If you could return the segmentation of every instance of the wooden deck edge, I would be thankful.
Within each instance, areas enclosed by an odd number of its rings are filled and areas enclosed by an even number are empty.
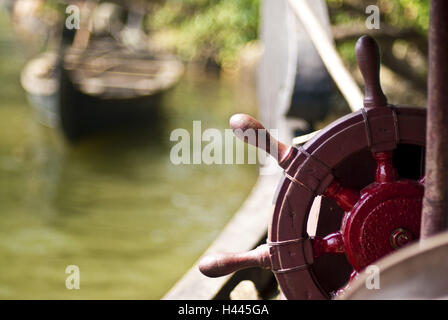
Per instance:
[[[213,243],[204,253],[201,257],[207,255],[219,252],[243,252],[253,249],[260,241],[265,236],[272,212],[272,203],[281,175],[280,170],[274,174],[259,177],[251,193],[232,219]],[[219,278],[208,278],[201,274],[198,268],[197,262],[174,286],[162,299],[165,300],[208,300],[213,299],[230,279],[231,275]]]

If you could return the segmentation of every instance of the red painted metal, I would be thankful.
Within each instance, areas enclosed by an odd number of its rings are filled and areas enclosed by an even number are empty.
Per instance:
[[[360,271],[370,264],[382,257],[395,250],[394,246],[391,244],[390,237],[393,236],[397,229],[404,229],[409,231],[414,239],[419,238],[422,201],[424,187],[419,182],[408,180],[400,180],[390,183],[373,183],[362,190],[359,202],[355,205],[351,211],[346,214],[343,220],[341,229],[347,258],[356,271]]]
[[[342,235],[339,231],[334,233],[330,234],[324,238],[316,237],[313,240],[313,247],[314,257],[317,258],[323,255],[323,254],[332,253],[336,254],[341,253],[341,254],[345,252],[344,244]]]
[[[315,258],[325,253],[345,253],[349,262],[354,268],[357,273],[373,262],[419,237],[422,201],[424,186],[419,182],[408,180],[397,180],[398,176],[392,162],[393,151],[373,153],[377,165],[375,176],[376,181],[361,190],[361,195],[352,189],[342,187],[337,180],[333,181],[327,189],[325,196],[335,199],[337,203],[346,213],[343,219],[341,230],[324,238],[315,238],[313,245]]]
[[[410,231],[403,228],[399,228],[395,230],[391,233],[390,240],[391,245],[394,249],[398,249],[410,243],[414,238],[411,232]]]
[[[359,198],[359,191],[349,188],[341,186],[340,182],[335,179],[328,187],[324,195],[331,198],[335,200],[340,207],[345,211],[350,211],[357,202]]]
[[[393,164],[393,151],[388,151],[384,152],[378,152],[373,154],[373,156],[377,162],[377,168],[375,174],[375,179],[377,183],[393,182],[398,179],[398,174]]]
[[[335,199],[337,203],[346,213],[343,219],[340,231],[322,239],[315,239],[315,256],[319,256],[323,253],[338,253],[345,252],[348,260],[356,271],[360,271],[370,264],[414,239],[419,238],[422,201],[424,186],[419,182],[408,180],[398,180],[398,175],[393,163],[393,151],[372,153],[377,165],[375,176],[375,181],[361,190],[361,194],[353,189],[342,187],[339,181],[335,179],[328,187],[324,195]]]

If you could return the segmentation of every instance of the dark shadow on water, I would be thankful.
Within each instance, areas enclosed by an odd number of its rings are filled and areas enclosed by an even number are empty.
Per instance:
[[[105,99],[85,94],[78,90],[71,81],[68,80],[68,74],[62,69],[61,87],[61,91],[59,103],[59,113],[61,121],[61,128],[67,140],[73,144],[81,143],[84,140],[93,138],[97,135],[114,134],[125,135],[132,139],[132,134],[146,134],[150,137],[160,137],[167,118],[163,108],[165,96],[172,90],[160,92],[150,96],[135,97],[130,99]]]
[[[153,145],[168,146],[165,137],[167,133],[167,127],[166,125],[168,121],[166,112],[164,112],[162,105],[154,105],[143,112],[125,113],[114,118],[108,117],[104,117],[95,128],[89,128],[83,135],[74,139],[66,138],[72,148],[78,148],[92,143],[99,143],[105,145],[125,145],[129,148],[138,147],[142,144],[147,145],[149,144]]]

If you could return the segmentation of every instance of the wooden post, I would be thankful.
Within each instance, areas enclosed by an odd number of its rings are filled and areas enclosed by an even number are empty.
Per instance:
[[[448,210],[448,20],[445,16],[448,12],[448,1],[444,0],[431,0],[429,39],[429,66],[428,89],[427,131],[426,138],[426,171],[425,190],[423,202],[421,232],[421,240],[446,229]]]

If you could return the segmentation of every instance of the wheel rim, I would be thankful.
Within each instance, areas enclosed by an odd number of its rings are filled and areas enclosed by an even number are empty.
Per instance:
[[[380,152],[393,149],[402,144],[425,147],[425,130],[426,112],[422,109],[390,106],[386,108],[363,110],[349,115],[332,124],[302,147],[297,150],[294,158],[285,172],[285,178],[281,183],[268,235],[268,244],[270,248],[273,270],[286,299],[313,299],[328,298],[332,295],[327,290],[313,267],[314,257],[311,240],[306,231],[309,213],[312,204],[316,195],[322,195],[334,180],[335,176],[335,170],[352,155],[367,150],[374,152]]]

